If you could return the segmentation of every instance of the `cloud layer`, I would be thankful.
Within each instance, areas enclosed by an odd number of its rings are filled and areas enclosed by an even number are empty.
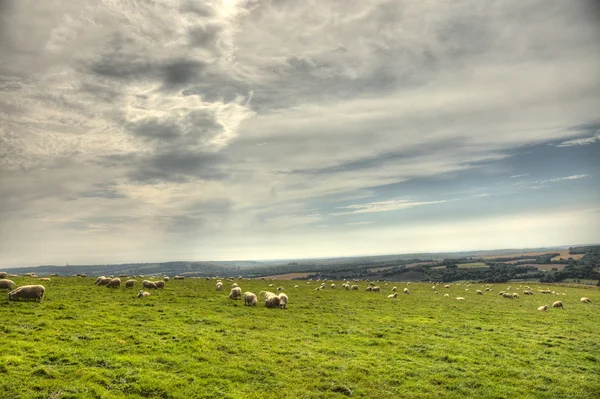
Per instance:
[[[598,240],[598,139],[600,99],[600,31],[594,2],[517,1],[483,4],[479,1],[428,2],[371,0],[362,2],[312,2],[238,0],[141,2],[17,1],[0,1],[0,199],[0,264],[26,264],[30,262],[91,262],[252,257],[259,258],[354,254],[362,233],[378,235],[394,227],[406,232],[421,224],[443,229],[434,222],[454,216],[462,223],[466,210],[478,210],[480,219],[519,214],[535,201],[546,215],[563,215],[569,205],[589,210],[592,222],[578,240],[589,242]],[[392,243],[359,252],[396,252],[415,248],[436,250],[441,247],[420,234],[399,247]],[[526,188],[553,189],[558,181],[569,187],[570,198]],[[455,249],[477,247],[466,229]],[[523,235],[522,245],[556,244],[557,237],[528,242]],[[511,244],[504,235],[488,245],[497,248]]]

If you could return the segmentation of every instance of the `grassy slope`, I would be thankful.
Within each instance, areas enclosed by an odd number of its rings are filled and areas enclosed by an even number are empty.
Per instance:
[[[509,301],[491,293],[476,297],[474,287],[454,286],[434,295],[429,284],[410,284],[411,295],[400,294],[396,301],[385,298],[392,285],[382,286],[384,293],[364,292],[365,283],[359,283],[361,291],[330,290],[314,291],[317,282],[275,282],[284,286],[291,299],[288,310],[244,307],[242,301],[226,300],[227,292],[215,292],[213,280],[169,281],[166,289],[142,300],[134,297],[136,291],[93,286],[93,279],[54,278],[47,286],[45,303],[7,302],[5,294],[0,300],[2,355],[0,359],[0,390],[2,398],[45,398],[62,391],[62,398],[339,398],[349,396],[367,398],[463,398],[470,395],[487,398],[596,398],[600,396],[600,345],[597,334],[600,323],[600,290],[557,287],[568,295],[559,297],[539,294]],[[242,289],[259,293],[270,281],[240,281]],[[563,300],[566,310],[552,309],[546,313],[536,311],[537,306]],[[580,304],[580,296],[591,297],[593,304]],[[453,299],[458,295],[466,297],[464,303]],[[494,287],[496,292],[506,288],[506,284]],[[14,278],[20,286],[25,278]]]

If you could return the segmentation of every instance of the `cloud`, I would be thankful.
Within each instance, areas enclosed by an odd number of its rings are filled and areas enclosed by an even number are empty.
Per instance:
[[[524,177],[530,175],[528,174],[520,174],[516,175],[510,176],[511,179],[514,179]]]
[[[420,202],[404,199],[399,200],[379,201],[363,204],[357,204],[340,207],[338,209],[347,209],[350,211],[338,212],[332,214],[336,216],[353,214],[364,213],[383,212],[407,209],[420,206],[438,204],[448,202],[449,200],[432,201],[424,202]]]
[[[559,177],[547,180],[547,181],[552,182],[558,182],[568,180],[575,180],[585,178],[589,176],[588,174],[579,174],[577,175],[573,175],[565,177]]]
[[[592,144],[600,140],[600,132],[597,132],[596,135],[592,136],[593,137],[580,138],[569,140],[560,143],[555,147],[566,147],[579,146]]]

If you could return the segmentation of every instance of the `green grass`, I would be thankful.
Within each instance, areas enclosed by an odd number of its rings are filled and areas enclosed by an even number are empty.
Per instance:
[[[91,278],[55,278],[46,284],[46,298],[43,303],[7,301],[5,293],[0,300],[2,355],[0,359],[0,397],[4,399],[57,398],[270,398],[540,398],[600,398],[600,342],[597,334],[600,323],[600,290],[555,286],[567,296],[535,295],[512,300],[501,298],[496,293],[507,288],[506,284],[494,286],[494,291],[478,297],[475,292],[481,285],[454,285],[449,289],[439,288],[440,295],[434,295],[430,284],[410,283],[410,295],[400,294],[395,301],[386,297],[394,284],[402,291],[404,283],[381,284],[382,293],[365,292],[366,283],[362,282],[360,291],[334,290],[314,291],[317,282],[277,281],[275,285],[283,285],[290,299],[288,310],[244,307],[242,301],[227,300],[228,291],[216,292],[212,281],[190,279],[168,282],[165,290],[153,291],[150,298],[136,299],[137,290],[115,289],[94,286]],[[257,292],[268,289],[269,281],[238,281],[243,290]],[[535,311],[538,306],[562,299],[566,309],[551,309],[545,313]],[[594,303],[586,305],[579,302],[580,296],[588,296]],[[12,278],[19,285],[32,282],[21,278]],[[455,301],[455,296],[464,296],[466,301]],[[514,283],[510,291],[519,291]]]
[[[472,263],[458,264],[458,268],[488,268],[489,266],[482,262],[474,262]]]

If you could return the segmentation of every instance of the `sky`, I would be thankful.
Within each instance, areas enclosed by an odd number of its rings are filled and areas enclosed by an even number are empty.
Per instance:
[[[0,267],[46,264],[95,264],[183,260],[275,259],[532,247],[600,243],[600,9],[595,1],[533,0],[482,1],[478,0],[274,0],[168,1],[0,0]]]

